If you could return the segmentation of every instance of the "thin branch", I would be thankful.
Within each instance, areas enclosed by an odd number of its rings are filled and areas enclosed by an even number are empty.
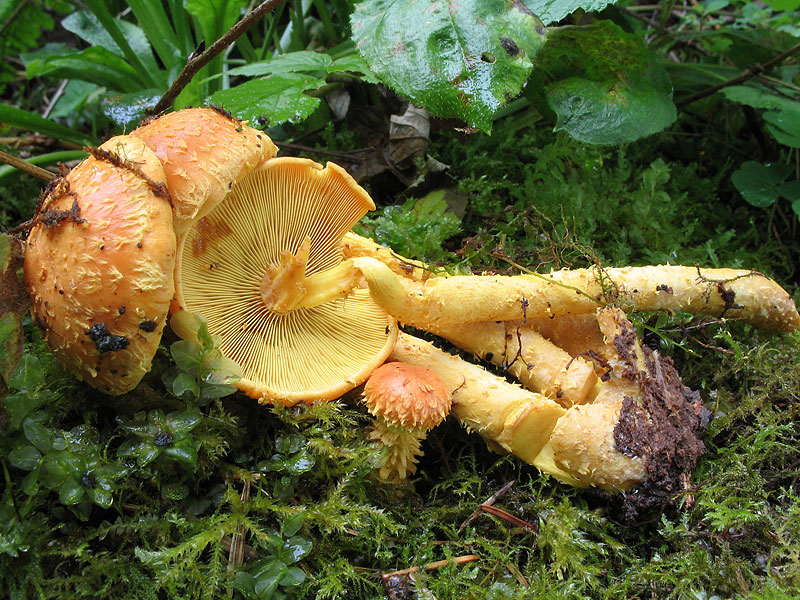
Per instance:
[[[724,88],[741,83],[759,75],[796,53],[800,48],[800,43],[796,45],[763,64],[755,64],[750,66],[746,69],[738,76],[702,91],[676,102],[676,106],[679,108],[711,95]]]
[[[24,160],[4,152],[0,150],[0,162],[8,164],[20,170],[44,180],[51,181],[57,178],[55,174],[30,163]]]
[[[469,524],[483,512],[485,507],[492,505],[515,484],[515,480],[511,480],[491,496],[474,511],[461,525],[458,530],[459,534],[463,532]]]
[[[156,106],[149,111],[150,114],[159,114],[169,109],[179,94],[199,71],[267,14],[286,0],[265,0],[239,21],[228,31],[200,54],[191,56],[182,70],[165,94],[159,101]]]

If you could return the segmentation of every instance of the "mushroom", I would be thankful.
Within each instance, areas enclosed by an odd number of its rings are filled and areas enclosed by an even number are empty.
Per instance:
[[[219,337],[221,353],[241,366],[243,376],[236,386],[258,401],[291,404],[302,401],[335,399],[364,381],[371,372],[386,359],[397,337],[396,323],[372,299],[368,290],[358,288],[360,272],[342,261],[341,238],[374,204],[366,192],[339,166],[329,162],[326,168],[310,160],[299,158],[274,158],[245,174],[216,206],[192,223],[179,242],[176,272],[176,299],[173,309],[203,314],[211,334]]]
[[[540,394],[524,389],[490,373],[480,366],[469,363],[459,357],[447,353],[430,343],[405,333],[401,333],[389,359],[430,369],[441,379],[452,394],[452,413],[465,427],[480,434],[492,449],[510,453],[530,464],[536,464],[536,459],[547,442],[558,420],[567,411],[556,402]],[[564,473],[563,479],[571,481],[570,477]],[[555,467],[554,472],[561,472]]]
[[[375,418],[370,437],[387,448],[387,453],[380,466],[378,474],[382,480],[397,483],[406,481],[409,475],[415,473],[417,460],[423,453],[420,449],[420,442],[425,439],[427,432],[446,418],[450,410],[452,397],[444,382],[433,372],[425,367],[396,362],[391,362],[378,367],[370,376],[364,388],[363,397],[369,411]]]
[[[142,141],[130,136],[118,136],[110,139],[44,193],[26,242],[24,278],[32,304],[32,313],[51,349],[79,378],[108,394],[121,394],[131,390],[148,370],[159,343],[172,297],[176,244],[170,200],[161,163]]]
[[[445,325],[494,321],[514,321],[591,313],[604,304],[608,293],[618,302],[629,304],[633,310],[666,310],[740,318],[766,329],[781,331],[800,330],[800,317],[791,296],[774,281],[757,271],[736,269],[708,269],[669,265],[596,269],[559,270],[544,274],[505,276],[492,275],[424,276],[425,271],[417,262],[376,250],[370,252],[369,245],[349,236],[343,248],[353,259],[365,277],[376,302],[401,322],[426,330]]]
[[[131,132],[132,136],[141,139],[162,162],[166,176],[166,182],[172,196],[176,235],[182,236],[189,227],[223,201],[232,186],[247,173],[277,154],[277,148],[264,133],[248,126],[221,110],[209,108],[189,108],[170,113],[150,121]]]

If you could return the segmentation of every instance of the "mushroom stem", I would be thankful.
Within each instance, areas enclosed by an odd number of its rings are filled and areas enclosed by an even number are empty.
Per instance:
[[[351,261],[345,261],[330,269],[306,276],[311,244],[310,237],[306,236],[298,249],[294,254],[289,251],[282,251],[280,263],[267,268],[261,287],[261,297],[264,304],[268,309],[280,314],[284,314],[302,308],[312,308],[339,298],[344,298],[352,294],[361,278],[361,273],[356,269]]]
[[[759,327],[780,331],[800,330],[800,318],[791,296],[774,281],[756,271],[733,269],[704,269],[671,265],[611,268],[599,272],[595,269],[560,270],[545,274],[502,276],[493,275],[433,277],[423,282],[402,277],[378,259],[360,258],[353,259],[364,274],[374,301],[401,322],[426,330],[445,324],[525,320],[536,317],[549,317],[591,313],[604,304],[609,293],[636,310],[673,310],[743,319]]]

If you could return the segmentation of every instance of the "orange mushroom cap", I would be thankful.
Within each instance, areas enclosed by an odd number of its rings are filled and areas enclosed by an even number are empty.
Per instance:
[[[131,135],[144,141],[162,162],[168,186],[173,199],[176,235],[180,236],[197,220],[209,212],[223,200],[232,187],[239,179],[265,161],[277,155],[277,148],[267,135],[217,110],[209,108],[189,108],[169,113],[134,130]]]
[[[452,402],[452,396],[442,380],[432,371],[423,367],[397,362],[383,364],[372,373],[364,388],[364,398],[371,415],[385,419],[391,425],[427,431],[442,422],[449,414]]]
[[[176,247],[172,213],[163,169],[157,157],[142,141],[130,136],[117,136],[108,141],[48,190],[26,242],[24,280],[33,304],[32,313],[51,349],[78,377],[108,394],[121,394],[133,389],[148,370],[159,343],[174,290],[173,277]]]

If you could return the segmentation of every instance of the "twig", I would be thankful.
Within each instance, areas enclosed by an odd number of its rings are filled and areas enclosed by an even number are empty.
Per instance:
[[[459,528],[458,533],[463,532],[469,524],[483,512],[483,507],[492,506],[496,501],[500,497],[504,494],[515,484],[515,480],[511,480],[484,502],[463,522]]]
[[[482,504],[479,508],[483,511],[508,522],[515,526],[537,533],[536,527],[532,524],[517,517],[503,510],[488,504]]]
[[[30,163],[24,160],[4,152],[0,150],[0,162],[8,164],[31,175],[47,181],[51,181],[57,178],[55,174]]]
[[[724,88],[741,83],[758,75],[776,65],[800,50],[800,43],[762,64],[755,64],[751,65],[738,76],[694,94],[675,103],[678,108],[679,108],[711,95]]]
[[[480,559],[480,557],[476,555],[473,554],[469,555],[464,555],[444,560],[437,561],[430,563],[424,567],[416,566],[394,572],[383,574],[381,578],[386,579],[393,577],[402,576],[417,572],[422,568],[427,571],[433,570],[453,564],[458,565],[476,561]]]
[[[229,30],[209,47],[199,54],[191,56],[178,76],[164,95],[155,106],[150,110],[149,114],[159,114],[170,108],[177,97],[199,71],[267,14],[286,0],[265,0],[240,20]]]

